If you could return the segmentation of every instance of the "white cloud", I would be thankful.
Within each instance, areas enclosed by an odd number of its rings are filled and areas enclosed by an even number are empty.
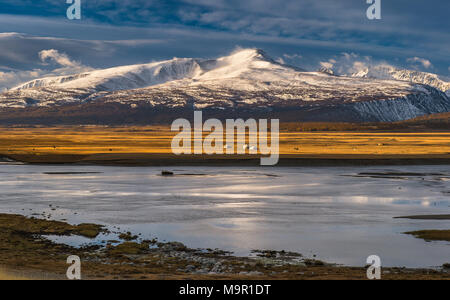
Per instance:
[[[283,56],[284,58],[292,60],[297,59],[302,59],[303,57],[302,55],[298,54],[294,54],[288,55],[290,54],[283,54]]]
[[[43,75],[44,73],[45,72],[39,69],[34,69],[36,70],[24,71],[17,71],[1,72],[0,70],[0,91],[10,88],[14,87],[23,82],[26,82],[39,77]]]
[[[86,72],[94,70],[93,68],[83,65],[79,62],[72,60],[69,56],[64,53],[60,53],[58,50],[52,49],[47,50],[43,50],[39,52],[39,56],[40,60],[44,63],[48,61],[52,62],[60,66],[60,68],[56,68],[49,72],[48,72],[47,76],[57,76],[74,74]]]
[[[390,65],[383,61],[373,61],[372,57],[366,56],[361,56],[355,53],[347,53],[345,52],[333,57],[326,61],[322,61],[318,64],[322,67],[328,68],[338,75],[350,75],[363,76],[367,75],[369,71],[373,72],[377,71],[390,69],[395,67]]]
[[[9,70],[5,72],[0,71],[0,91],[7,89],[12,88],[21,84],[38,78],[52,76],[60,76],[80,73],[93,70],[93,69],[78,62],[72,60],[69,56],[54,49],[40,51],[38,54],[40,60],[45,66],[49,66],[49,61],[57,65],[50,69],[44,69],[38,68],[31,70]]]
[[[39,52],[39,58],[40,58],[42,62],[46,62],[48,60],[52,61],[64,67],[79,67],[80,63],[71,60],[67,55],[63,53],[59,53],[59,51],[54,49],[51,49],[47,50],[43,50]]]
[[[417,57],[407,58],[407,62],[412,63],[417,63],[421,64],[424,68],[428,69],[428,68],[432,67],[432,63],[428,60],[423,58]]]
[[[352,74],[356,74],[362,72],[367,72],[368,70],[368,66],[366,62],[359,61],[355,61],[349,70],[350,73]]]

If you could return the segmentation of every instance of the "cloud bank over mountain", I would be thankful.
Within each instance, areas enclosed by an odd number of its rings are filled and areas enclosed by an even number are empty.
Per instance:
[[[4,33],[0,35],[0,70],[3,74],[3,87],[14,81],[30,77],[36,69],[44,69],[38,55],[40,51],[53,49],[65,54],[71,59],[93,68],[104,68],[121,65],[144,63],[154,60],[163,60],[175,57],[215,57],[229,53],[237,46],[263,48],[279,61],[311,70],[321,67],[321,63],[330,64],[328,60],[343,53],[352,53],[404,69],[412,69],[436,73],[442,76],[449,76],[450,22],[447,14],[450,9],[450,2],[443,0],[415,1],[383,1],[383,20],[369,21],[366,17],[367,4],[360,0],[339,1],[287,0],[281,6],[278,0],[221,1],[203,0],[164,1],[156,0],[113,0],[83,1],[81,21],[68,21],[65,16],[68,5],[61,0],[23,1],[3,0],[0,27]],[[20,32],[13,34],[6,32]]]
[[[160,60],[157,52],[153,58],[151,54],[139,55],[142,49],[151,46],[156,47],[164,43],[157,40],[118,40],[114,41],[84,40],[76,40],[63,38],[39,37],[16,33],[2,33],[0,37],[0,53],[0,90],[11,88],[25,82],[42,77],[68,75],[91,71],[95,69],[116,66],[125,60],[127,64],[140,63],[147,63]],[[369,69],[374,70],[387,67],[397,69],[407,69],[431,72],[436,71],[434,64],[429,60],[417,57],[394,60],[395,65],[390,63],[386,60],[378,59],[371,56],[365,56],[351,52],[346,52],[330,55],[328,59],[318,57],[314,60],[306,58],[300,50],[295,53],[285,53],[273,56],[277,62],[299,67],[312,71],[323,69],[331,70],[333,74],[351,76],[361,74],[367,74]],[[173,58],[163,56],[165,60]],[[233,49],[240,49],[235,45]]]
[[[9,68],[0,68],[0,91],[11,88],[27,81],[45,76],[57,76],[74,74],[93,70],[93,68],[83,65],[79,62],[73,60],[66,54],[54,49],[48,49],[46,50],[42,50],[35,55],[40,59],[35,63],[39,65],[31,70],[17,70]]]

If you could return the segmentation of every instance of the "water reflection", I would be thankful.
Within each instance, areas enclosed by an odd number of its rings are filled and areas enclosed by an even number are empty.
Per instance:
[[[201,174],[205,175],[164,177],[160,176],[161,168],[2,165],[0,169],[0,211],[33,214],[60,220],[66,219],[71,222],[95,222],[114,225],[160,239],[181,241],[192,247],[221,248],[245,255],[252,249],[288,250],[319,255],[322,259],[345,264],[364,265],[366,256],[373,254],[381,255],[385,264],[412,266],[433,266],[448,262],[450,255],[448,243],[427,243],[401,233],[407,231],[425,229],[448,229],[449,221],[428,221],[392,219],[400,215],[450,214],[450,185],[447,166],[311,168],[175,168],[177,174]]]

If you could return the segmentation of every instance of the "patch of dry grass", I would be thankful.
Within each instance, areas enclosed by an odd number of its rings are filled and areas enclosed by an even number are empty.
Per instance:
[[[11,275],[0,270],[0,280],[27,280],[27,278],[13,275]]]
[[[80,126],[76,127],[0,128],[0,154],[9,155],[32,155],[36,156],[45,155],[88,155],[104,153],[115,154],[137,153],[148,154],[166,154],[171,153],[171,142],[176,133],[171,131],[168,127],[157,126],[137,127],[126,127]],[[409,132],[397,133],[373,132],[304,132],[282,131],[280,135],[280,155],[417,155],[442,155],[450,157],[450,132],[413,133]]]
[[[450,241],[450,230],[424,230],[420,231],[408,232],[405,234],[409,234],[414,236],[417,238],[423,239],[427,241]]]

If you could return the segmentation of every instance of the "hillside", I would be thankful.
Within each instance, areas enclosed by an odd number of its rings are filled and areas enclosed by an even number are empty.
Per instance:
[[[194,59],[186,58],[146,64],[118,67],[67,76],[36,79],[0,94],[0,124],[139,124],[168,123],[179,117],[191,117],[194,110],[203,110],[206,117],[229,118],[278,118],[283,122],[392,122],[406,120],[426,115],[450,111],[450,99],[444,92],[419,76],[404,81],[397,78],[379,79],[368,76],[336,76],[323,72],[309,72],[287,65],[277,63],[264,52],[257,49],[245,49],[217,59]]]

